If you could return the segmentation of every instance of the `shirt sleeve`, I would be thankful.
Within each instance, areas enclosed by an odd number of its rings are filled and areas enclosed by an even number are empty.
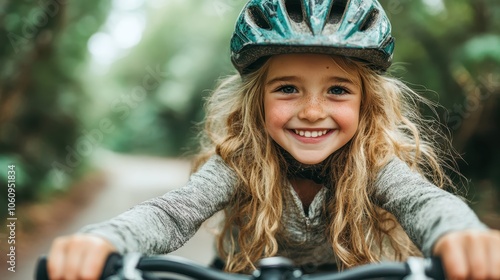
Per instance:
[[[459,197],[439,188],[430,182],[420,174],[410,169],[408,165],[396,157],[384,167],[379,174],[375,186],[375,196],[381,207],[394,215],[411,239],[421,250],[425,256],[430,256],[435,242],[444,234],[453,231],[472,229],[488,229],[485,225],[481,223],[475,214]]]
[[[191,175],[186,185],[180,188],[168,192],[162,196],[146,201],[133,207],[129,210],[110,220],[97,224],[90,225],[83,228],[79,232],[94,234],[104,238],[112,243],[120,253],[139,252],[146,254],[163,254],[171,252],[182,246],[187,240],[193,236],[204,221],[227,205],[233,194],[236,178],[234,171],[228,167],[220,157],[215,155],[208,160],[197,172]]]

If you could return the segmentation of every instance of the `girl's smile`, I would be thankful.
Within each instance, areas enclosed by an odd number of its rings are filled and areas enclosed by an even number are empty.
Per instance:
[[[330,134],[334,133],[335,130],[331,129],[318,130],[314,129],[290,129],[289,132],[293,134],[291,135],[297,139],[297,140],[302,142],[306,144],[313,144],[318,143],[326,139]]]
[[[300,137],[312,138],[316,138],[325,135],[331,131],[330,129],[319,130],[315,130],[299,129],[295,129],[292,131],[296,134],[302,136]]]
[[[297,160],[305,164],[316,164],[321,162],[348,142],[354,135],[358,127],[359,113],[361,101],[361,80],[354,67],[342,61],[327,55],[313,54],[287,54],[270,57],[268,72],[265,82],[264,95],[264,108],[266,127],[267,131],[274,141],[287,151]]]

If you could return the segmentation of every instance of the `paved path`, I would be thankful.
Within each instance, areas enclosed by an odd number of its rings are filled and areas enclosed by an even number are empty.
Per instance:
[[[160,195],[169,190],[182,186],[188,179],[190,167],[190,163],[185,160],[119,155],[108,152],[100,152],[95,162],[107,175],[107,185],[95,199],[68,224],[66,228],[54,235],[51,239],[57,236],[73,233],[85,225],[101,221],[113,217],[134,205],[149,198]],[[202,227],[187,244],[172,254],[186,257],[201,264],[208,264],[213,256],[213,238],[207,227]],[[14,274],[9,274],[9,280],[27,280],[32,279],[37,256],[47,252],[50,244],[48,243],[35,248],[31,259],[19,260],[18,265],[19,270]]]

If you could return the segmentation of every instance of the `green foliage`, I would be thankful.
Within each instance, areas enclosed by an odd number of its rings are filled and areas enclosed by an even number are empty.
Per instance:
[[[176,156],[192,152],[196,145],[194,124],[200,122],[203,117],[203,97],[212,88],[219,77],[233,71],[229,61],[229,40],[236,16],[241,7],[225,5],[221,15],[210,2],[201,6],[198,1],[184,1],[148,9],[148,22],[141,42],[121,59],[115,62],[105,77],[110,81],[114,81],[114,91],[107,93],[106,102],[108,110],[103,110],[101,118],[110,118],[117,128],[112,137],[106,139],[105,144],[108,148],[118,151]],[[150,87],[144,85],[144,80],[151,76],[157,77],[149,81]],[[95,99],[99,100],[102,90],[91,90],[96,94]],[[142,93],[137,93],[138,88],[142,88]]]
[[[500,137],[499,123],[500,119],[499,109],[500,77],[500,26],[499,22],[500,2],[493,0],[466,0],[420,1],[387,0],[381,1],[384,6],[393,8],[387,11],[393,23],[393,28],[396,39],[396,62],[403,62],[404,72],[398,74],[412,84],[423,85],[437,93],[437,101],[446,108],[440,111],[441,120],[450,130],[454,138],[454,146],[463,155],[464,161],[460,161],[462,173],[471,179],[469,198],[476,201],[481,198],[478,192],[487,186],[493,188],[493,200],[500,200],[500,178],[497,174],[500,167],[500,149],[497,144]],[[500,206],[495,202],[492,207],[500,213]]]
[[[85,166],[83,160],[78,164],[68,167],[66,161],[68,154],[67,148],[74,144],[79,132],[81,120],[86,113],[80,110],[82,104],[88,101],[80,83],[80,68],[86,61],[87,56],[86,41],[97,29],[107,13],[107,6],[97,4],[101,1],[62,1],[48,0],[39,2],[13,1],[4,2],[0,19],[0,66],[0,123],[1,127],[0,138],[0,160],[4,169],[8,163],[16,164],[18,185],[16,191],[18,202],[36,198],[44,191],[66,186],[66,180],[78,174],[79,170]],[[54,177],[54,162],[59,162],[67,168]],[[6,192],[1,192],[0,199],[4,200]],[[92,23],[88,23],[90,14]]]

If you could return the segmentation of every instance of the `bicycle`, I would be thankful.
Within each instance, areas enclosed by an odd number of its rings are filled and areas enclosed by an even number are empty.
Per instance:
[[[219,270],[203,266],[181,257],[165,255],[146,256],[136,253],[121,255],[114,253],[109,256],[102,273],[101,280],[168,280],[191,279],[218,280],[346,280],[379,279],[383,278],[390,279],[419,280],[445,280],[444,273],[440,259],[436,258],[421,258],[413,257],[404,262],[384,262],[359,266],[345,271],[313,274],[303,274],[301,270],[295,267],[290,259],[282,257],[271,257],[262,259],[259,263],[257,269],[250,275],[223,272]],[[35,274],[35,280],[48,280],[46,265],[48,260],[43,255],[38,262]]]

